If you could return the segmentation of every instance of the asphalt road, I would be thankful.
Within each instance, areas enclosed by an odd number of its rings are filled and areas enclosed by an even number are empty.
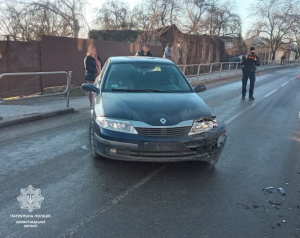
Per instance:
[[[228,124],[228,141],[216,169],[212,171],[208,169],[205,163],[195,162],[173,163],[138,163],[106,160],[92,160],[86,147],[88,138],[89,111],[82,111],[73,115],[62,116],[0,130],[0,218],[0,237],[82,237],[125,238],[129,237],[182,238],[251,238],[288,238],[300,237],[300,80],[295,79],[300,72],[300,67],[286,70],[270,72],[257,79],[255,91],[256,101],[241,100],[241,82],[230,82],[209,87],[206,92],[199,94],[207,103],[219,118]],[[20,194],[20,189],[31,185],[40,189],[44,200],[40,209],[30,213],[26,210],[21,209],[17,198]],[[46,220],[46,224],[41,224],[36,228],[26,228],[15,222],[24,220]],[[26,218],[12,218],[12,214],[33,214],[52,215],[48,219]],[[286,191],[286,195],[282,195],[276,190],[282,186]],[[270,186],[276,187],[271,194],[264,189]],[[280,201],[282,205],[273,206],[268,201]]]

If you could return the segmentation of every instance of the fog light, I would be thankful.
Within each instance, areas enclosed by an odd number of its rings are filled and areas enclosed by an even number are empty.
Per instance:
[[[115,148],[111,148],[110,151],[110,153],[115,154],[117,153],[117,150]]]

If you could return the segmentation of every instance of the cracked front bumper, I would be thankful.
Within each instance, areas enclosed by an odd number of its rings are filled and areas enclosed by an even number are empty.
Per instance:
[[[205,161],[215,165],[219,159],[226,142],[226,128],[224,124],[207,132],[198,135],[181,137],[179,138],[158,138],[135,135],[128,135],[124,136],[124,133],[115,132],[103,129],[94,124],[98,128],[94,128],[94,147],[97,153],[105,157],[112,159],[134,161],[165,162],[188,161],[196,160],[201,161]]]

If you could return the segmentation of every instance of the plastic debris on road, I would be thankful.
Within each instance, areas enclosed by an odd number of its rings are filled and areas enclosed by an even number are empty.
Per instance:
[[[278,201],[274,201],[270,200],[268,202],[273,205],[282,205],[282,202]]]
[[[279,191],[281,195],[286,195],[286,193],[284,189],[282,188],[278,188],[278,192]]]
[[[266,187],[266,191],[269,193],[273,193],[273,191],[271,191],[275,188],[273,187]]]

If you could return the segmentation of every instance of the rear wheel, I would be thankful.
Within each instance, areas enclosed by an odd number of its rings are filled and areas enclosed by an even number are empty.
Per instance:
[[[95,158],[93,159],[99,159],[103,157],[97,153],[94,147],[94,136],[93,123],[91,120],[89,131],[89,139],[90,143],[91,157]]]

